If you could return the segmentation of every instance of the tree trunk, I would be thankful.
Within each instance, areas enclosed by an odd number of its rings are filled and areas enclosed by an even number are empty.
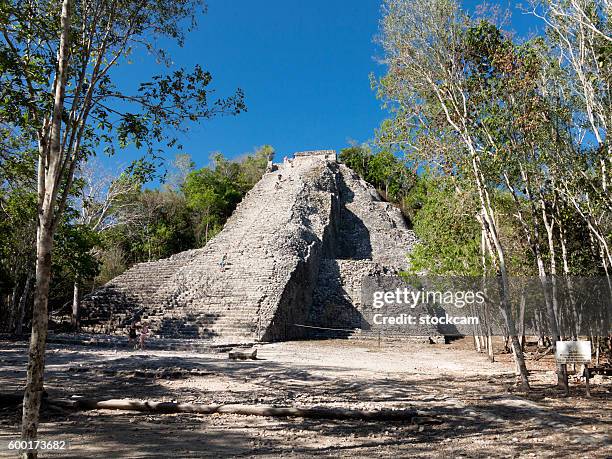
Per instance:
[[[45,350],[48,322],[48,313],[47,309],[51,270],[51,253],[53,240],[51,224],[46,221],[44,226],[39,229],[36,268],[36,290],[34,298],[32,325],[26,383],[23,402],[22,429],[22,440],[31,441],[36,440],[43,385]],[[24,457],[31,458],[37,457],[35,450],[24,453]]]
[[[528,372],[521,347],[520,347],[512,312],[510,297],[510,289],[505,260],[505,256],[503,248],[499,239],[494,220],[491,216],[492,212],[491,208],[487,206],[481,191],[481,210],[483,214],[480,222],[487,238],[488,245],[492,254],[494,246],[498,262],[497,269],[498,274],[497,276],[498,286],[500,293],[500,311],[504,319],[512,344],[514,350],[513,354],[521,381],[521,385],[525,390],[529,390]]]
[[[478,336],[479,335],[478,326],[479,325],[473,324],[473,328],[472,326],[473,332],[474,346],[476,351],[479,353],[481,352],[480,343]],[[476,317],[476,313],[475,309],[473,305],[472,304],[470,308],[471,310],[471,315]]]
[[[17,320],[18,312],[18,308],[17,295],[19,284],[18,279],[14,285],[11,294],[9,294],[7,301],[7,305],[9,309],[11,319],[11,323],[9,325],[9,330],[14,327]]]
[[[23,323],[25,319],[25,310],[28,299],[32,281],[33,277],[31,272],[28,272],[27,279],[20,299],[19,304],[18,310],[16,315],[15,332],[16,335],[21,336],[23,332]]]
[[[80,311],[80,286],[79,279],[75,278],[73,289],[73,295],[72,312],[71,323],[75,331],[78,331],[79,327]]]
[[[491,330],[489,327],[488,332],[487,339],[487,343],[488,357],[490,362],[495,362],[494,352],[493,339]]]
[[[34,301],[29,356],[23,406],[21,439],[25,441],[36,441],[40,407],[43,388],[45,349],[48,324],[48,299],[52,261],[53,236],[59,216],[56,213],[57,195],[61,184],[63,151],[61,140],[62,117],[64,103],[70,46],[70,25],[72,0],[63,0],[61,14],[61,33],[58,51],[58,66],[53,84],[54,90],[53,109],[49,124],[44,123],[43,131],[39,137],[38,207],[37,247],[36,270],[36,287]],[[23,458],[36,458],[38,453],[35,449],[23,453]],[[48,125],[49,132],[44,131]]]
[[[562,340],[564,336],[561,331],[560,316],[559,312],[558,297],[556,262],[556,257],[554,241],[553,228],[556,220],[548,218],[544,197],[540,194],[540,202],[542,214],[542,220],[544,224],[546,232],[550,259],[550,283],[551,287],[550,298],[550,305],[547,310],[550,316],[551,330],[553,333],[553,351],[556,351],[556,341]],[[569,387],[567,369],[567,365],[557,363],[558,386],[563,390],[566,395],[569,393]]]
[[[510,287],[505,258],[505,252],[501,242],[490,199],[483,175],[480,167],[479,160],[476,150],[471,142],[467,145],[470,149],[472,166],[481,206],[481,215],[480,222],[485,235],[487,243],[491,246],[491,254],[496,256],[497,262],[498,286],[500,290],[501,301],[500,309],[507,327],[514,349],[514,357],[520,373],[521,385],[525,390],[529,390],[528,373],[524,359],[523,353],[520,347],[512,312],[510,297]]]
[[[605,344],[607,348],[608,358],[612,360],[612,340],[609,333],[610,327],[610,318],[608,312],[608,308],[603,308],[602,326],[601,329],[605,334]],[[612,277],[610,272],[610,268],[608,265],[607,260],[602,259],[602,261],[605,272],[607,283],[608,288],[611,299],[612,297]]]
[[[559,232],[562,258],[563,270],[567,292],[568,292],[570,320],[571,320],[571,334],[573,340],[577,340],[580,333],[582,316],[578,312],[576,304],[576,299],[573,281],[571,275],[568,258],[566,232],[563,224],[563,220],[559,217]]]
[[[381,421],[388,420],[413,420],[418,423],[419,417],[415,410],[384,409],[378,410],[371,410],[349,409],[334,407],[281,407],[266,405],[242,405],[238,404],[218,405],[211,405],[192,403],[160,402],[123,399],[100,400],[90,399],[79,399],[75,400],[63,400],[49,401],[50,405],[58,406],[80,410],[89,410],[102,409],[153,412],[162,413],[186,413],[213,414],[217,413],[262,416],[298,417],[307,418],[342,419],[377,420]],[[422,416],[421,421],[435,422],[434,418]]]
[[[519,307],[519,316],[518,320],[520,341],[521,349],[524,350],[525,342],[525,310],[526,306],[525,289],[524,285],[521,291],[521,295]]]
[[[505,267],[503,264],[503,268],[500,271],[500,275],[498,279],[501,293],[502,313],[504,316],[505,322],[508,328],[508,332],[512,343],[513,354],[515,359],[516,365],[519,371],[519,375],[521,379],[521,385],[525,390],[529,390],[528,373],[526,366],[522,349],[520,345],[511,311],[509,292],[509,284]]]
[[[537,343],[539,347],[546,347],[546,338],[544,324],[544,320],[543,315],[541,311],[537,310],[535,313],[534,317],[536,320],[536,324],[538,335],[538,343]]]
[[[552,345],[554,354],[556,354],[556,342],[561,340],[559,329],[551,295],[551,294],[548,290],[548,276],[540,274],[540,279],[544,294],[546,306],[546,315],[548,320],[548,324],[551,336]],[[567,381],[567,374],[562,364],[557,363],[557,385],[567,393],[568,388]]]

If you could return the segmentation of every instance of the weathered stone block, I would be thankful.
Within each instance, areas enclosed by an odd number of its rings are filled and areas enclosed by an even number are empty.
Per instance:
[[[312,329],[298,326],[306,324],[314,326],[332,323],[334,319],[349,327],[358,328],[360,276],[373,272],[395,272],[406,267],[406,257],[416,240],[397,208],[381,200],[376,190],[344,165],[338,164],[334,151],[302,152],[268,171],[241,202],[220,233],[203,248],[179,253],[167,259],[136,265],[86,298],[83,323],[86,329],[95,330],[101,328],[120,334],[129,323],[146,319],[153,334],[168,337],[196,337],[231,342],[301,338],[312,336]]]

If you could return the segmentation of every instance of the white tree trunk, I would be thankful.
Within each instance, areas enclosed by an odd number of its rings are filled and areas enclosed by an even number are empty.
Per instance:
[[[27,279],[20,299],[16,316],[16,321],[14,330],[16,335],[22,335],[23,331],[23,323],[25,319],[25,310],[28,299],[33,277],[31,273],[28,273]]]
[[[74,282],[73,287],[73,293],[72,314],[71,321],[73,328],[74,326],[75,331],[78,330],[79,325],[80,311],[80,285],[78,277]]]
[[[39,150],[38,213],[36,278],[31,337],[25,390],[24,394],[21,439],[27,441],[36,441],[41,400],[43,388],[45,349],[48,323],[48,300],[52,263],[51,258],[56,219],[55,211],[58,191],[61,183],[63,151],[61,141],[62,114],[64,105],[69,53],[70,25],[72,0],[63,0],[61,16],[61,33],[58,51],[58,64],[54,82],[54,103],[50,123],[44,122],[44,130],[48,125],[49,135],[45,132],[39,137],[40,141]],[[30,450],[22,454],[26,458],[37,458],[37,450]]]
[[[47,309],[49,288],[51,273],[51,263],[52,235],[50,222],[46,222],[44,226],[39,229],[36,268],[36,290],[34,301],[32,324],[26,385],[23,402],[22,429],[22,440],[31,441],[36,440],[39,417],[39,411],[42,397],[46,339],[48,323],[48,313]],[[23,457],[32,458],[37,457],[36,451],[28,451]]]

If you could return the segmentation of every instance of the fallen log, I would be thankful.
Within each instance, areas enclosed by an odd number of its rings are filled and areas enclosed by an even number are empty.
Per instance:
[[[233,349],[229,352],[228,356],[230,360],[246,360],[250,359],[255,360],[257,359],[257,349],[250,349],[246,350],[238,349]]]
[[[377,420],[413,420],[417,423],[437,423],[441,422],[429,416],[420,418],[414,410],[387,409],[375,410],[367,410],[349,409],[333,407],[280,407],[268,405],[218,404],[209,404],[162,402],[124,399],[116,399],[102,400],[79,398],[70,400],[49,400],[49,404],[77,410],[92,410],[99,409],[122,410],[162,413],[234,414],[260,416],[293,417],[328,419]]]
[[[550,346],[544,352],[544,353],[538,355],[537,353],[533,356],[532,360],[537,361],[538,361],[547,355],[552,352],[553,348],[554,347]]]

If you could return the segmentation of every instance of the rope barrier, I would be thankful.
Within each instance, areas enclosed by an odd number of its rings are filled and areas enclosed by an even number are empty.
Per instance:
[[[334,328],[322,327],[312,326],[300,324],[293,324],[294,326],[306,328],[319,329],[324,330],[343,331],[353,332],[357,329],[352,329]]]

